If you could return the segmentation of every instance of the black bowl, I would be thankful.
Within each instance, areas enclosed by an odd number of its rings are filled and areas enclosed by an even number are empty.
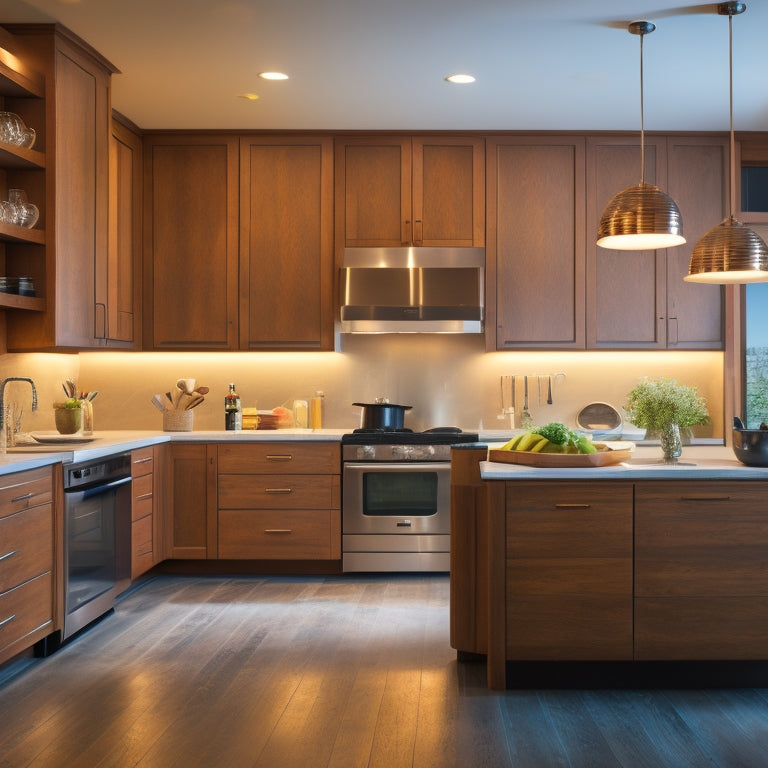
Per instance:
[[[738,460],[747,465],[764,467],[768,466],[768,430],[754,429],[745,429],[733,428],[733,450]]]

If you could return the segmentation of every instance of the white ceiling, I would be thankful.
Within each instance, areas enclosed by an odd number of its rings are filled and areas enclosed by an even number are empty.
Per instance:
[[[672,9],[648,0],[255,0],[0,0],[0,23],[59,21],[93,46],[122,72],[113,78],[113,106],[144,129],[191,129],[626,130],[639,130],[639,38],[626,30],[630,20],[648,19],[658,28],[644,39],[646,130],[728,130],[728,18],[717,14],[717,4],[683,3]],[[768,130],[768,43],[768,1],[751,0],[745,13],[734,17],[734,116],[736,130]],[[470,72],[478,78],[474,85],[450,85],[442,79],[453,72]],[[288,72],[288,82],[266,82],[256,76],[267,69]],[[247,91],[259,94],[257,102],[238,97]]]

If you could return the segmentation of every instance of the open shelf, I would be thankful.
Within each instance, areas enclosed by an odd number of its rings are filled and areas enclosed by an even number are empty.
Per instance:
[[[18,309],[41,312],[45,311],[46,307],[46,302],[45,298],[37,297],[22,296],[15,294],[4,293],[0,292],[0,309]]]
[[[29,243],[45,245],[45,233],[43,229],[26,228],[11,224],[0,222],[0,241],[23,243]]]

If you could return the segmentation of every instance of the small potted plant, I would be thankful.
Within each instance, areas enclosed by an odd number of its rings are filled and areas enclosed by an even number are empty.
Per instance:
[[[53,403],[56,429],[61,434],[69,435],[77,433],[81,429],[82,423],[82,405],[80,400],[74,397],[70,397],[62,402]]]
[[[676,462],[682,451],[682,442],[679,429],[709,422],[709,416],[705,399],[699,395],[696,387],[683,385],[671,378],[653,378],[645,377],[628,393],[628,400],[624,408],[631,423],[648,431],[656,431],[660,433],[660,440],[665,462]]]

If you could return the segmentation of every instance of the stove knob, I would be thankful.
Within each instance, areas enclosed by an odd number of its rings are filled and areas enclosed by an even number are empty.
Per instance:
[[[375,454],[375,450],[374,446],[367,445],[365,446],[359,446],[357,449],[357,460],[370,460],[374,458]]]
[[[391,449],[392,458],[402,460],[407,459],[407,452],[408,446],[402,445],[393,445]]]

